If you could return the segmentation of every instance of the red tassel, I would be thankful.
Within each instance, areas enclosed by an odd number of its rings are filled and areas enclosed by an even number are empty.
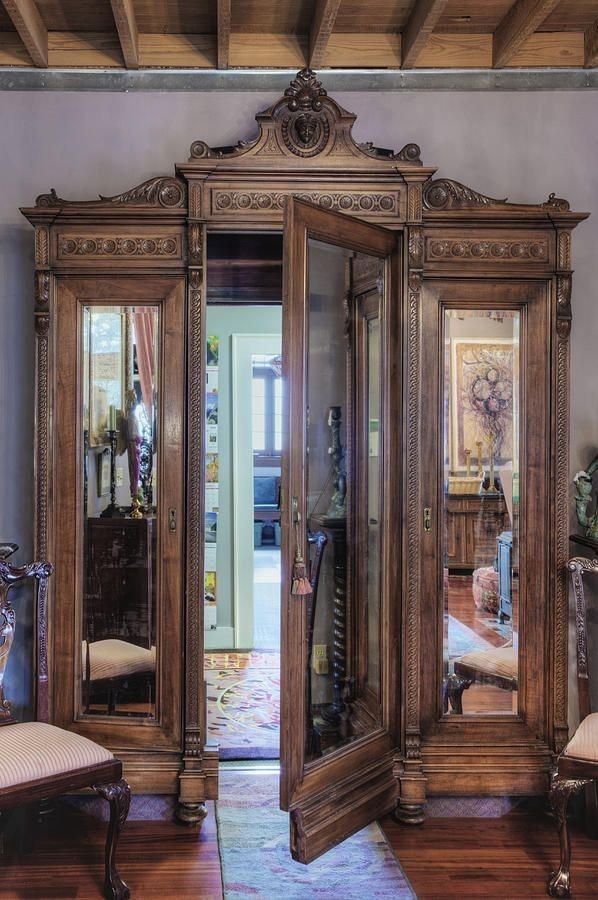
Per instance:
[[[297,549],[293,566],[292,579],[291,595],[308,595],[312,593],[312,588],[306,573],[306,569],[304,561],[299,550]]]

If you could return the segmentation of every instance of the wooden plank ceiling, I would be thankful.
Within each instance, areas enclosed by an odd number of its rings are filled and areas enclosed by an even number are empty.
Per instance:
[[[0,0],[0,66],[124,68],[302,68],[417,68],[592,67],[598,66],[598,0]]]

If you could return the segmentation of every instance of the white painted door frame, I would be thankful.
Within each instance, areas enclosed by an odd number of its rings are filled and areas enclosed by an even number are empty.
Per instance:
[[[276,355],[281,354],[281,334],[232,334],[232,480],[233,502],[233,593],[234,639],[236,649],[247,649],[253,647],[254,623],[253,619],[254,517],[252,424],[252,358],[253,354]]]

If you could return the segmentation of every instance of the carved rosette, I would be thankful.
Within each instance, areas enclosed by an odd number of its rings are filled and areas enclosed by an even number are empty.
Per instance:
[[[460,258],[474,260],[491,260],[512,262],[517,260],[543,263],[549,260],[549,246],[547,240],[485,240],[462,238],[454,240],[441,240],[430,237],[426,242],[426,259],[430,261],[447,258],[451,259]]]
[[[347,191],[341,193],[324,191],[307,191],[299,192],[291,190],[285,191],[232,191],[215,189],[212,193],[212,200],[215,212],[226,214],[239,211],[255,211],[266,212],[274,210],[284,210],[287,200],[291,195],[319,205],[323,208],[366,216],[373,213],[394,216],[399,213],[399,191],[371,192],[367,193],[359,192],[352,193]]]
[[[92,235],[82,237],[65,235],[59,235],[58,244],[58,259],[77,257],[112,257],[125,258],[148,257],[181,257],[181,250],[179,237],[175,234],[148,236],[141,236],[129,235],[125,237],[111,237]]]

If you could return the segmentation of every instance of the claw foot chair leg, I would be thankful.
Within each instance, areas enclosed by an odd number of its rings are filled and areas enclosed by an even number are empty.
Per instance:
[[[548,884],[548,892],[550,896],[560,898],[570,897],[570,864],[571,850],[567,814],[567,809],[570,797],[580,792],[587,784],[591,783],[591,779],[572,779],[556,776],[553,781],[550,793],[550,802],[556,818],[559,836],[560,848],[560,864],[559,869],[551,874]]]
[[[128,815],[131,797],[130,787],[125,780],[123,779],[115,783],[103,785],[94,785],[94,790],[110,803],[110,819],[105,850],[105,874],[104,895],[109,900],[126,900],[130,895],[130,890],[117,871],[115,857],[119,835]]]

